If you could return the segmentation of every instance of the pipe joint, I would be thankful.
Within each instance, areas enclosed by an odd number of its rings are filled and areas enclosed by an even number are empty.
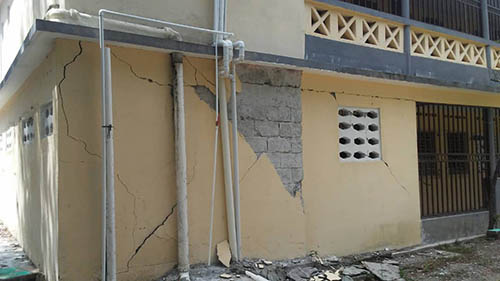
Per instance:
[[[179,63],[183,63],[183,59],[184,55],[181,53],[172,53],[171,58],[172,56],[172,61],[174,64]]]
[[[226,78],[230,77],[231,72],[230,68],[230,64],[233,58],[233,43],[229,40],[221,40],[218,45],[222,45],[223,49],[223,54],[222,69],[220,72],[221,76]]]
[[[238,41],[234,43],[233,46],[235,50],[238,50],[238,56],[235,60],[234,58],[234,62],[238,63],[244,61],[245,57],[245,45],[244,41]]]

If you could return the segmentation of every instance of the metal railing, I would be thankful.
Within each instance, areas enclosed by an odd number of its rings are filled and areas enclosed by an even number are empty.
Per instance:
[[[489,182],[489,162],[487,114],[485,108],[468,106],[437,104],[417,103],[417,125],[418,157],[421,212],[422,217],[431,217],[485,210],[488,202],[487,189]]]
[[[409,0],[410,10],[410,18],[422,22],[443,27],[465,33],[480,37],[484,36],[481,15],[481,0]],[[402,16],[402,0],[339,0],[341,1],[376,10],[390,14]],[[500,0],[488,0],[488,18],[490,39],[494,41],[500,40]]]

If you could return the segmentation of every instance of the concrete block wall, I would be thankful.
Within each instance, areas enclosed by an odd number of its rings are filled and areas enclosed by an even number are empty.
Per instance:
[[[301,72],[299,71],[241,64],[237,68],[237,73],[241,83],[242,91],[238,95],[237,105],[238,109],[238,127],[240,132],[258,156],[264,153],[269,157],[288,192],[293,196],[301,190],[303,177],[302,144],[302,122],[301,95]]]
[[[238,122],[238,130],[259,157],[264,153],[269,157],[284,186],[293,197],[301,190],[303,177],[302,134],[301,83],[302,72],[298,71],[268,67],[240,64],[237,68],[237,74],[241,83],[241,91],[237,96]],[[205,86],[197,86],[196,92],[200,99],[207,103],[210,107],[215,108],[215,97]],[[231,117],[231,108],[232,100],[228,102],[229,117]]]

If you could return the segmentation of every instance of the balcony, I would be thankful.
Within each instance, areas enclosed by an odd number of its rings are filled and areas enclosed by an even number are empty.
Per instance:
[[[481,37],[483,32],[481,13],[481,0],[410,0],[410,18],[414,20],[430,24]],[[395,15],[402,16],[402,0],[339,0],[341,1],[368,8]],[[496,41],[500,39],[500,0],[487,0],[488,8],[489,36],[491,40]]]
[[[500,40],[500,0],[488,0],[482,4],[480,0],[314,0],[305,2],[309,12],[306,28],[306,59],[322,63],[332,63],[342,68],[380,72],[439,81],[447,85],[459,85],[497,88],[495,81],[500,81],[500,43],[495,41]],[[483,26],[482,22],[487,22],[489,26]]]

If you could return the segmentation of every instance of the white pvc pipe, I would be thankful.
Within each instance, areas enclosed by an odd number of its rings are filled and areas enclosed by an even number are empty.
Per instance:
[[[107,87],[111,88],[111,79],[107,83],[106,71],[106,67],[104,27],[104,15],[108,14],[150,22],[205,32],[215,34],[229,36],[235,35],[232,33],[196,27],[143,17],[129,14],[122,13],[104,9],[100,9],[98,14],[99,16],[99,43],[101,50],[101,82],[102,104],[102,164],[102,183],[103,187],[102,202],[102,226],[101,277],[101,281],[108,281],[106,272],[112,270],[111,276],[115,278],[109,281],[116,281],[116,253],[114,249],[111,253],[112,257],[110,258],[115,265],[107,269],[107,243],[115,243],[114,226],[113,229],[113,234],[108,237],[107,232],[107,211],[106,202],[109,201],[106,193],[108,189],[108,185],[111,184],[110,188],[113,192],[112,198],[114,203],[114,161],[109,162],[108,155],[113,155],[112,123],[107,123],[106,116],[112,115],[111,98],[109,98],[109,104],[107,104],[106,92]],[[111,152],[108,151],[110,143],[111,145]],[[114,219],[114,205],[113,207],[113,221]],[[112,237],[113,241],[106,241]],[[182,262],[184,265],[190,262]],[[187,233],[187,220],[186,222],[186,231]],[[181,277],[186,276],[184,272]],[[178,237],[178,241],[183,239]],[[111,180],[107,179],[111,176]],[[189,280],[189,275],[186,280]],[[110,139],[108,141],[108,134]],[[179,209],[183,207],[178,206]],[[181,264],[181,260],[178,263]]]
[[[106,88],[106,64],[104,42],[103,22],[103,18],[101,15],[99,18],[99,38],[101,54],[101,93],[102,129],[102,163],[101,167],[102,171],[102,213],[101,218],[102,222],[101,227],[102,227],[101,240],[101,280],[106,281],[106,253],[107,245],[106,247],[107,233],[106,229],[107,221],[107,195],[106,197],[107,189],[107,176],[106,165],[107,161],[106,142],[107,137],[106,120],[106,100],[105,96]]]
[[[155,19],[129,14],[113,11],[105,9],[102,9],[98,11],[100,16],[104,14],[110,14],[143,21],[155,23],[182,28],[194,30],[214,34],[218,34],[228,36],[232,36],[235,34],[234,33],[215,30],[197,27],[181,24],[166,21]]]
[[[185,122],[184,95],[183,64],[183,58],[182,54],[176,53],[172,55],[175,66],[175,73],[176,77],[175,90],[174,115],[175,119],[175,146],[177,195],[177,208],[178,256],[178,268],[181,281],[190,280],[189,275],[189,249],[188,226],[187,176],[186,165]]]
[[[106,131],[106,179],[107,201],[107,237],[106,241],[107,255],[107,261],[106,265],[107,273],[107,281],[116,281],[116,246],[115,223],[115,203],[114,180],[114,153],[113,136],[112,97],[111,63],[111,53],[109,48],[105,48],[105,59],[106,89],[105,93],[106,123],[107,124]]]
[[[239,180],[239,176],[238,135],[238,125],[237,108],[236,85],[236,66],[234,61],[232,66],[231,87],[232,111],[232,125],[233,161],[233,176],[234,198],[235,224],[237,261],[241,258],[241,231],[240,222],[241,224],[240,215],[240,195]]]
[[[233,189],[231,169],[231,159],[229,137],[227,109],[227,101],[225,83],[224,78],[219,77],[219,87],[220,109],[221,135],[223,154],[224,180],[225,184],[226,207],[229,242],[232,254],[238,259],[237,252],[235,223],[234,204]]]

